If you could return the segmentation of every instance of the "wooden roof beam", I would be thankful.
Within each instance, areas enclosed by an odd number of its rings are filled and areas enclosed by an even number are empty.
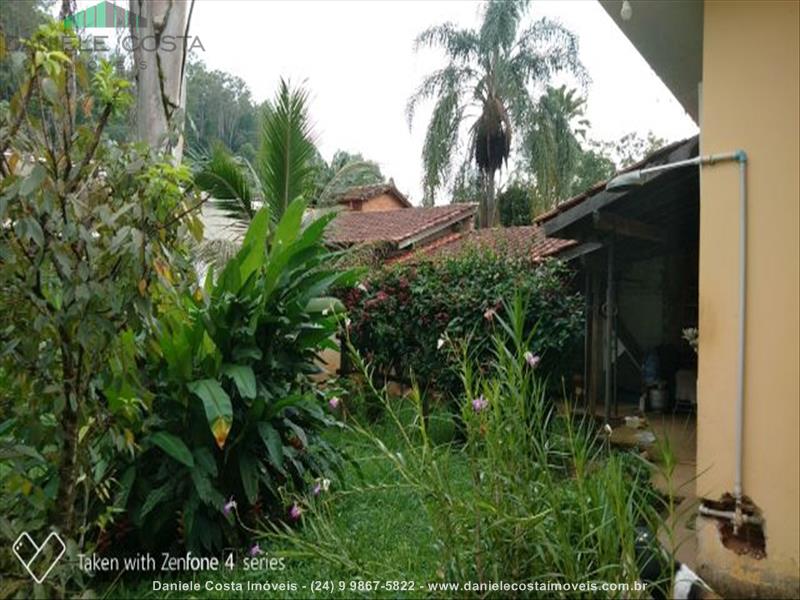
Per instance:
[[[609,232],[624,236],[662,243],[666,240],[656,227],[642,222],[615,214],[614,213],[594,211],[592,216],[595,229],[602,231]]]

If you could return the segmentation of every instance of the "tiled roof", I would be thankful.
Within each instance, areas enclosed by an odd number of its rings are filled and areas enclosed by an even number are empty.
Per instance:
[[[389,194],[397,198],[401,203],[407,207],[413,206],[408,200],[396,187],[392,181],[386,183],[354,187],[347,190],[337,201],[339,203],[348,203],[354,201],[365,201],[384,194]]]
[[[367,212],[353,211],[341,211],[328,228],[326,239],[328,243],[349,245],[368,242],[389,242],[397,244],[429,230],[432,232],[448,224],[474,218],[475,206],[471,204],[455,204],[446,206],[426,207],[415,207],[399,210]]]
[[[457,255],[469,249],[490,250],[507,253],[537,261],[553,255],[575,244],[574,240],[565,240],[553,238],[545,238],[541,228],[537,226],[521,226],[515,227],[483,229],[451,234],[402,257],[398,258],[396,262],[415,262]]]

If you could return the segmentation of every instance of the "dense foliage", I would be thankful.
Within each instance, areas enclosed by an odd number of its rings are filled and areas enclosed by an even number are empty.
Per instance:
[[[317,434],[330,423],[319,394],[309,383],[318,351],[330,345],[342,304],[324,295],[330,285],[352,285],[352,274],[331,270],[334,262],[320,240],[332,216],[301,224],[306,203],[296,198],[284,205],[280,219],[271,219],[267,207],[254,212],[242,249],[215,275],[213,269],[199,287],[190,249],[203,232],[196,212],[203,200],[195,190],[189,170],[141,145],[122,145],[109,141],[105,129],[110,119],[130,105],[129,84],[104,62],[91,75],[82,57],[64,49],[64,36],[75,35],[57,23],[41,27],[14,58],[24,73],[23,85],[0,116],[0,484],[0,534],[3,538],[0,569],[15,574],[21,569],[9,549],[21,530],[40,540],[53,528],[66,540],[71,562],[78,551],[124,554],[143,547],[160,550],[177,546],[208,550],[242,542],[238,526],[260,516],[283,517],[282,493],[335,474],[340,456]],[[47,580],[63,596],[81,575],[64,560]],[[10,578],[3,594],[29,584],[28,577]]]
[[[351,320],[349,330],[352,343],[379,372],[406,380],[412,375],[423,383],[456,395],[461,386],[456,366],[460,358],[442,341],[470,338],[475,359],[482,364],[488,357],[488,340],[497,328],[494,316],[504,298],[519,292],[529,299],[526,315],[526,327],[536,330],[532,351],[541,357],[544,367],[555,372],[564,367],[579,335],[582,316],[580,297],[569,290],[569,270],[555,262],[538,265],[500,253],[471,251],[458,256],[411,266],[398,266],[377,272],[356,287],[342,294]]]
[[[136,401],[111,394],[103,374],[123,337],[146,322],[153,313],[152,290],[171,284],[168,263],[175,275],[189,270],[181,252],[189,225],[199,234],[200,224],[184,217],[193,200],[187,191],[188,171],[151,157],[146,148],[113,146],[103,142],[103,130],[110,116],[128,106],[127,82],[117,77],[109,64],[100,67],[89,84],[83,63],[62,51],[62,38],[73,34],[57,25],[41,27],[24,48],[25,81],[2,121],[0,221],[0,284],[3,306],[0,316],[0,358],[4,375],[3,402],[8,408],[6,428],[12,428],[18,442],[38,449],[25,455],[21,470],[6,474],[5,484],[22,486],[38,511],[26,512],[24,503],[11,509],[12,514],[43,516],[45,508],[65,533],[76,532],[75,509],[78,479],[91,473],[87,452],[99,438],[120,450],[130,447],[120,428],[139,411]],[[92,103],[102,105],[100,122],[92,122]],[[92,495],[100,481],[83,480]],[[41,460],[40,469],[32,469],[31,459]]]
[[[161,297],[194,282],[194,272],[187,257],[191,238],[202,235],[202,225],[190,214],[199,199],[193,194],[188,170],[172,164],[143,146],[113,144],[105,137],[108,121],[131,105],[128,82],[117,75],[109,63],[101,63],[91,71],[80,56],[67,49],[77,47],[71,31],[58,24],[42,25],[12,58],[22,82],[0,119],[0,414],[0,510],[4,550],[10,547],[15,535],[24,530],[35,536],[53,527],[59,530],[73,552],[76,540],[86,540],[85,548],[91,548],[91,539],[116,515],[112,499],[116,483],[118,458],[137,452],[136,430],[149,407],[147,398],[132,391],[137,379],[133,346],[160,311]],[[0,556],[3,571],[16,560],[4,551]],[[48,581],[58,584],[60,571]]]
[[[186,111],[186,137],[187,151],[191,156],[210,151],[215,143],[221,143],[231,151],[250,160],[255,159],[258,140],[259,105],[255,102],[247,85],[241,78],[219,70],[210,70],[201,61],[193,61],[188,64],[186,79],[187,92]]]
[[[320,241],[330,215],[301,228],[301,219],[306,203],[292,202],[268,240],[269,220],[266,208],[256,213],[240,251],[216,278],[209,274],[205,288],[177,298],[160,320],[148,349],[147,380],[152,396],[152,412],[143,425],[142,451],[124,475],[122,491],[141,546],[161,548],[182,542],[188,549],[209,551],[240,543],[233,513],[223,518],[223,508],[233,497],[241,519],[284,516],[279,490],[305,489],[315,477],[334,478],[339,456],[318,434],[330,422],[306,376],[319,370],[314,361],[321,347],[330,346],[341,302],[323,296],[330,285],[346,284],[353,274],[332,272],[330,256]]]

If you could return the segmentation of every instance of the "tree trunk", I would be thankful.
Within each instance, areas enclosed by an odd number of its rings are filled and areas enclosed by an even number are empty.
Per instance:
[[[481,228],[495,227],[498,223],[498,214],[495,199],[494,171],[483,173],[482,177],[483,189],[484,194],[479,207],[479,221],[478,226]]]
[[[137,82],[136,122],[138,138],[152,147],[171,152],[177,163],[181,160],[183,145],[183,125],[186,95],[185,80],[187,57],[187,40],[194,0],[130,0],[131,11],[140,17],[130,25]],[[179,136],[171,141],[168,135],[173,127]]]
[[[487,210],[488,216],[487,223],[487,227],[495,227],[498,223],[498,213],[496,205],[494,175],[495,175],[494,171],[491,171],[488,176],[487,187]]]
[[[74,518],[78,471],[77,464],[79,418],[81,399],[79,376],[81,364],[75,365],[68,344],[63,344],[62,349],[62,367],[64,406],[60,419],[63,438],[61,448],[60,462],[58,471],[59,483],[55,506],[54,522],[58,524],[61,532],[67,536],[72,536],[74,527]]]

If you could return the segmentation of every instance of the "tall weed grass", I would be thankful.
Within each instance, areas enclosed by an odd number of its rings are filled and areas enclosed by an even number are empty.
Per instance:
[[[477,584],[471,593],[480,597],[492,596],[491,582],[540,583],[540,591],[530,589],[517,595],[528,597],[638,597],[633,587],[638,578],[635,548],[638,528],[661,529],[666,501],[651,488],[649,467],[635,455],[610,450],[606,431],[597,430],[592,420],[574,415],[566,401],[566,409],[559,412],[549,399],[545,381],[529,351],[535,332],[524,331],[525,303],[518,297],[497,317],[498,333],[494,336],[491,367],[483,372],[473,367],[468,342],[445,341],[461,354],[461,376],[464,390],[461,410],[465,439],[445,447],[431,440],[419,390],[416,386],[407,398],[416,416],[410,423],[384,391],[371,386],[368,392],[382,401],[387,419],[398,429],[400,442],[389,448],[373,429],[351,421],[352,430],[390,464],[393,471],[392,486],[413,492],[431,525],[431,541],[438,558],[436,574],[441,581]],[[349,551],[345,533],[332,525],[338,494],[328,494],[306,499],[302,531],[286,527],[270,527],[268,536],[301,555],[323,558],[352,576],[380,579],[404,577],[398,565],[381,564],[377,556],[361,557]],[[339,493],[366,495],[382,486],[374,483],[352,485]],[[374,382],[369,366],[354,352],[353,360],[366,382]],[[609,591],[601,588],[603,583],[628,584],[631,591]],[[558,584],[587,584],[580,593],[557,589]],[[503,597],[515,594],[507,590],[496,593]]]

